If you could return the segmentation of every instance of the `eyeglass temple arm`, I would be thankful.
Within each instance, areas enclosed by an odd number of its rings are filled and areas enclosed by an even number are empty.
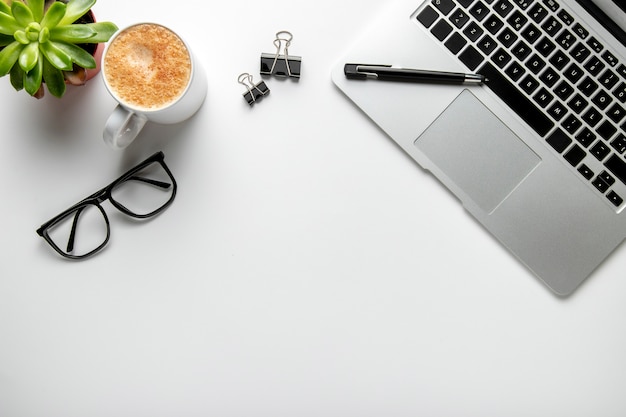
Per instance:
[[[79,217],[84,209],[84,207],[82,207],[77,210],[72,223],[72,227],[68,241],[66,252],[71,253],[73,250],[77,226]]]
[[[143,182],[165,189],[171,188],[171,184],[169,183],[164,182],[147,178],[137,176],[133,176],[128,180],[134,180]]]

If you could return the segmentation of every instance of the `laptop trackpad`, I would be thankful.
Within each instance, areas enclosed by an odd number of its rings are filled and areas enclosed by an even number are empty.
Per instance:
[[[441,171],[446,176],[481,208],[491,213],[539,163],[541,159],[468,90],[464,90],[415,142],[415,146],[421,150]]]

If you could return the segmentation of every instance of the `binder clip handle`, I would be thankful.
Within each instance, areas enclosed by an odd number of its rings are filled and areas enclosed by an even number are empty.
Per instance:
[[[288,31],[280,31],[276,33],[276,37],[274,41],[273,42],[277,49],[276,55],[280,55],[281,45],[284,40],[285,44],[284,49],[285,53],[284,53],[287,57],[288,55],[288,48],[290,45],[293,38],[293,35]],[[281,35],[285,35],[285,37],[281,37]]]

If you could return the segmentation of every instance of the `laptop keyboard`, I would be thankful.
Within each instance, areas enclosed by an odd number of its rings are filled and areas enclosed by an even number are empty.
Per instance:
[[[595,192],[617,211],[626,208],[626,62],[621,62],[592,31],[585,27],[555,0],[431,0],[418,11],[415,18],[423,26],[470,70],[484,75],[488,80],[485,84],[540,136],[572,169],[574,173],[590,183]]]

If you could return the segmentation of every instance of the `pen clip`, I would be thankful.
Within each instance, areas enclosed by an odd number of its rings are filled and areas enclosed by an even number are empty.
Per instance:
[[[391,65],[369,65],[349,63],[344,65],[344,72],[345,76],[349,79],[365,79],[369,77],[377,78],[378,74],[374,72],[369,72],[367,68],[374,68],[379,67],[391,68]]]

